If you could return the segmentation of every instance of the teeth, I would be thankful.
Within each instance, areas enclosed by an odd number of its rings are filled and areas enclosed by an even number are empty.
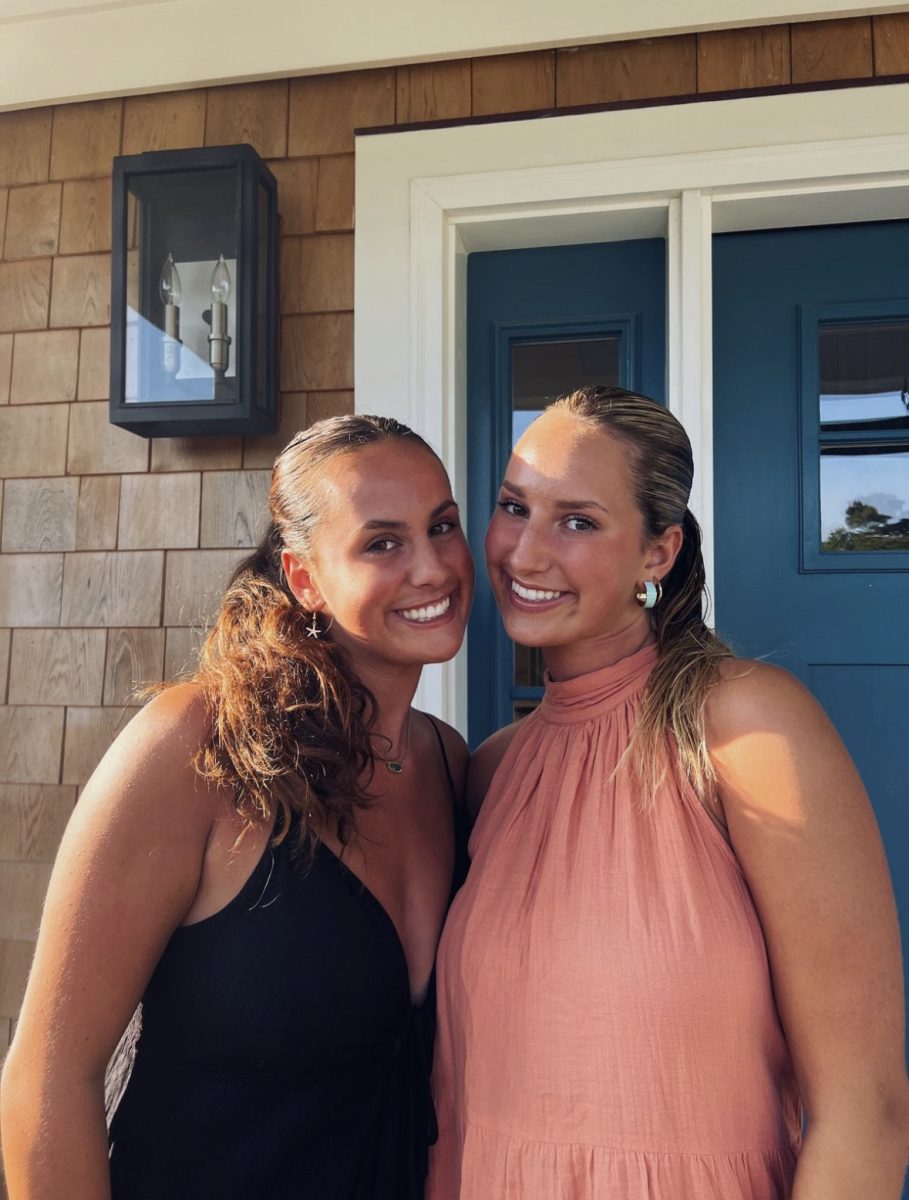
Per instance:
[[[410,621],[428,621],[436,618],[447,612],[450,606],[451,597],[450,595],[435,604],[423,607],[400,611],[403,618]]]
[[[511,583],[512,590],[521,598],[527,601],[538,602],[553,600],[564,594],[560,591],[555,591],[527,588],[512,580]]]

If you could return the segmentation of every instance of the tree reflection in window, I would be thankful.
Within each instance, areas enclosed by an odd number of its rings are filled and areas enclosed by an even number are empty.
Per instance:
[[[894,519],[888,514],[881,513],[876,507],[856,498],[846,509],[844,526],[833,529],[822,543],[822,549],[826,551],[854,551],[909,550],[909,518]]]

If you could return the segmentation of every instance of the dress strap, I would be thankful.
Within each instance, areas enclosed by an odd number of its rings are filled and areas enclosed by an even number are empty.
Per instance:
[[[442,734],[431,714],[425,713],[436,735],[439,744],[445,771],[449,786],[453,805],[456,810],[460,807],[460,801],[455,786]]]
[[[455,851],[451,890],[449,899],[452,899],[465,880],[469,866],[468,844],[470,828],[465,807],[456,789],[448,757],[441,732],[435,720],[427,713],[426,715],[437,737],[450,790],[454,825]]]

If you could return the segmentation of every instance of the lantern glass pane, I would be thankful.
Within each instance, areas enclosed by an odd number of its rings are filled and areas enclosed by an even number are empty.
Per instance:
[[[224,168],[184,173],[166,172],[133,176],[129,181],[125,343],[125,399],[127,403],[230,403],[236,399],[238,347],[236,313],[241,282],[238,267],[238,173]]]

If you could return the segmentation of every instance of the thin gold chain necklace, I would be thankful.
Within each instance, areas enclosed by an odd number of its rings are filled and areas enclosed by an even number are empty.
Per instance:
[[[409,710],[400,754],[385,756],[376,752],[375,756],[383,761],[388,771],[394,774],[401,774],[404,769],[404,761],[409,750],[409,746],[412,715],[412,710]]]

